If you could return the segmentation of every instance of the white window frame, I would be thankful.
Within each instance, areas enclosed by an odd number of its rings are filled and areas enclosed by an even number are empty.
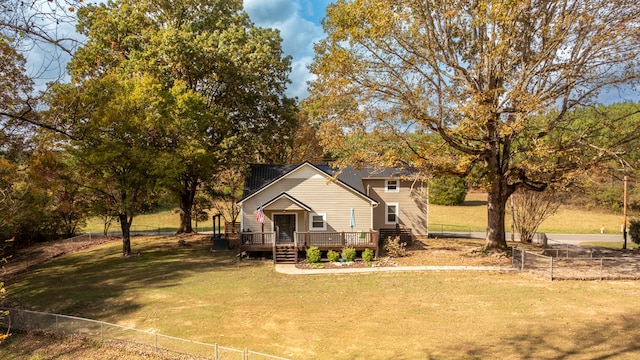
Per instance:
[[[400,192],[400,181],[397,179],[386,179],[385,182],[385,192],[390,193],[396,193]],[[389,189],[389,183],[391,182],[395,182],[395,189]]]
[[[385,224],[394,224],[399,223],[399,204],[397,203],[386,203],[385,206]],[[389,206],[395,206],[395,214],[394,212],[395,217],[395,221],[391,222],[389,220],[389,215],[391,214],[389,211]]]
[[[310,231],[326,231],[327,228],[326,213],[313,213],[310,215],[309,222],[309,227]],[[322,227],[314,227],[314,217],[316,216],[321,216],[322,218]]]

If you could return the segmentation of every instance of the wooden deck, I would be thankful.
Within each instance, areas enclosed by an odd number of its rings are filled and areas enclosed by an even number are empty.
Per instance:
[[[276,234],[273,232],[244,232],[240,233],[240,251],[249,252],[272,252],[274,259],[277,259],[276,252],[276,247],[288,246],[293,248],[298,251],[305,251],[314,245],[323,251],[333,250],[340,251],[346,247],[352,247],[358,250],[372,249],[377,258],[379,249],[378,242],[379,235],[375,230],[369,232],[298,232],[294,233],[294,242],[285,243],[275,242]]]

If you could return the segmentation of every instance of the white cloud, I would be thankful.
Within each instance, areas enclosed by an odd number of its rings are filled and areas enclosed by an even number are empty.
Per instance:
[[[307,97],[306,82],[312,77],[307,68],[311,62],[313,54],[313,44],[325,36],[320,25],[304,18],[304,14],[314,15],[308,1],[300,0],[244,0],[245,10],[257,26],[279,29],[283,42],[283,50],[285,54],[292,56],[292,70],[290,77],[292,82],[287,89],[287,95],[301,99]]]
[[[283,22],[299,13],[299,4],[294,1],[288,0],[244,0],[244,10],[248,13],[255,24],[259,26],[265,26],[265,24],[270,24],[276,22]]]
[[[308,69],[308,66],[312,63],[313,57],[311,56],[306,56],[299,59],[294,59],[292,63],[292,68],[291,75],[292,83],[287,90],[287,95],[291,97],[296,97],[300,100],[304,99],[308,95],[307,88],[307,82],[315,79],[315,75],[311,74]],[[294,83],[293,79],[297,79]]]

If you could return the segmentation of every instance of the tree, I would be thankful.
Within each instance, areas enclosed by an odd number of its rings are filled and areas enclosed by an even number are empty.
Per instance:
[[[173,130],[165,135],[171,138],[171,147],[173,174],[164,179],[164,184],[178,199],[180,206],[180,232],[192,232],[192,212],[195,197],[204,182],[210,181],[218,171],[240,159],[246,160],[269,153],[272,147],[287,141],[282,137],[295,122],[293,115],[295,111],[294,101],[284,96],[290,64],[290,57],[283,57],[279,33],[274,30],[255,27],[242,9],[242,0],[126,1],[114,0],[104,4],[87,6],[78,11],[79,31],[89,39],[76,53],[70,69],[75,80],[98,78],[111,69],[119,69],[125,72],[143,72],[157,79],[166,90],[182,88],[188,93],[168,115],[167,123]]]
[[[80,228],[85,225],[90,213],[90,208],[95,199],[85,186],[88,180],[84,171],[77,171],[78,167],[74,163],[74,159],[66,152],[51,150],[41,145],[31,156],[28,169],[28,174],[35,187],[46,190],[48,202],[40,204],[41,208],[47,206],[50,212],[49,222],[57,225],[59,231],[66,239],[75,236]]]
[[[242,198],[243,194],[245,176],[248,169],[243,169],[239,166],[235,166],[219,172],[216,176],[213,182],[206,186],[206,191],[214,201],[213,207],[218,213],[223,215],[225,221],[235,223],[239,214],[239,209],[235,203]]]
[[[640,220],[636,219],[632,219],[630,222],[629,229],[629,235],[632,241],[637,244],[640,244]]]
[[[142,75],[131,76],[113,71],[100,78],[87,80],[77,85],[57,85],[48,101],[50,108],[48,116],[71,135],[71,141],[66,138],[60,143],[74,159],[75,171],[86,174],[84,186],[101,199],[102,209],[111,216],[115,216],[120,223],[123,236],[123,255],[128,256],[131,252],[130,229],[135,215],[153,205],[158,181],[166,175],[166,157],[162,149],[167,146],[165,137],[167,112],[174,107],[174,97],[169,95],[154,78]]]
[[[7,110],[0,105],[0,111],[3,117],[11,118],[17,125],[24,125],[28,127],[32,125],[54,131],[59,131],[38,116],[37,103],[42,94],[30,92],[34,81],[42,88],[46,82],[58,82],[66,76],[65,65],[69,58],[80,43],[81,38],[74,32],[75,16],[76,12],[83,4],[83,0],[60,0],[38,1],[4,0],[0,2],[0,53],[5,52],[6,47],[9,43],[13,52],[20,54],[16,63],[1,57],[0,66],[18,64],[23,68],[25,55],[33,60],[27,77],[22,71],[20,78],[15,78],[15,74],[2,72],[3,78],[0,82],[7,81],[8,87],[3,89],[10,89],[15,93],[21,93],[20,104],[15,104]]]
[[[314,163],[321,163],[324,159],[324,150],[321,145],[318,132],[319,128],[319,124],[315,123],[309,116],[309,114],[301,109],[301,110],[295,113],[294,118],[289,127],[281,128],[281,140],[277,142],[261,153],[260,159],[255,159],[261,162],[268,163],[295,164],[307,161]]]
[[[74,36],[72,26],[63,26],[75,23],[75,13],[83,4],[83,0],[59,0],[39,1],[3,0],[0,4],[1,11],[0,20],[0,33],[20,43],[20,47],[27,51],[38,48],[43,51],[42,55],[52,60],[54,56],[59,56],[58,51],[49,51],[52,49],[62,51],[70,56],[79,43],[78,37]]]
[[[522,188],[511,195],[513,198],[513,207],[514,223],[515,227],[519,233],[521,242],[530,243],[538,228],[541,224],[558,210],[560,204],[556,199],[556,194],[549,191],[538,192]]]
[[[330,148],[340,148],[345,159],[362,158],[363,146],[357,146],[377,137],[375,153],[368,149],[369,161],[402,159],[420,168],[479,174],[488,192],[486,250],[506,250],[505,223],[505,201],[519,188],[541,191],[550,183],[562,181],[573,174],[617,156],[616,149],[638,136],[638,123],[627,121],[627,114],[588,122],[576,111],[597,103],[600,93],[638,84],[639,31],[637,17],[640,5],[633,0],[601,1],[565,1],[557,0],[515,1],[465,0],[443,1],[340,0],[328,7],[324,27],[328,37],[316,46],[317,56],[310,69],[317,77],[310,89],[313,114],[326,126],[324,144]],[[413,136],[420,133],[437,134],[439,142],[429,141],[432,136]],[[356,144],[346,149],[343,144]]]
[[[449,176],[445,177],[440,177],[435,179],[429,183],[429,203],[437,205],[461,205],[464,201],[468,191],[467,184],[464,178],[453,176]]]
[[[3,136],[6,136],[10,128],[15,128],[17,120],[25,119],[27,123],[32,121],[33,117],[33,110],[37,105],[30,95],[33,89],[33,83],[29,77],[25,75],[25,59],[5,37],[0,34],[0,75],[0,116],[0,123]]]

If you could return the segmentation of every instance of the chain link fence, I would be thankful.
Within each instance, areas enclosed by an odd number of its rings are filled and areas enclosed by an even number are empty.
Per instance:
[[[552,280],[640,280],[640,258],[631,256],[603,256],[596,250],[585,248],[575,248],[567,247],[546,249],[541,253],[536,253],[516,248],[512,252],[512,262],[514,267],[524,271],[530,271]]]
[[[184,339],[150,332],[104,322],[71,316],[38,312],[18,309],[0,308],[2,310],[8,311],[8,315],[0,322],[0,327],[22,332],[38,332],[74,336],[92,340],[102,344],[115,342],[125,344],[134,344],[161,355],[173,354],[175,358],[187,359],[240,360],[287,359],[284,358],[257,352],[246,349],[242,350]]]

